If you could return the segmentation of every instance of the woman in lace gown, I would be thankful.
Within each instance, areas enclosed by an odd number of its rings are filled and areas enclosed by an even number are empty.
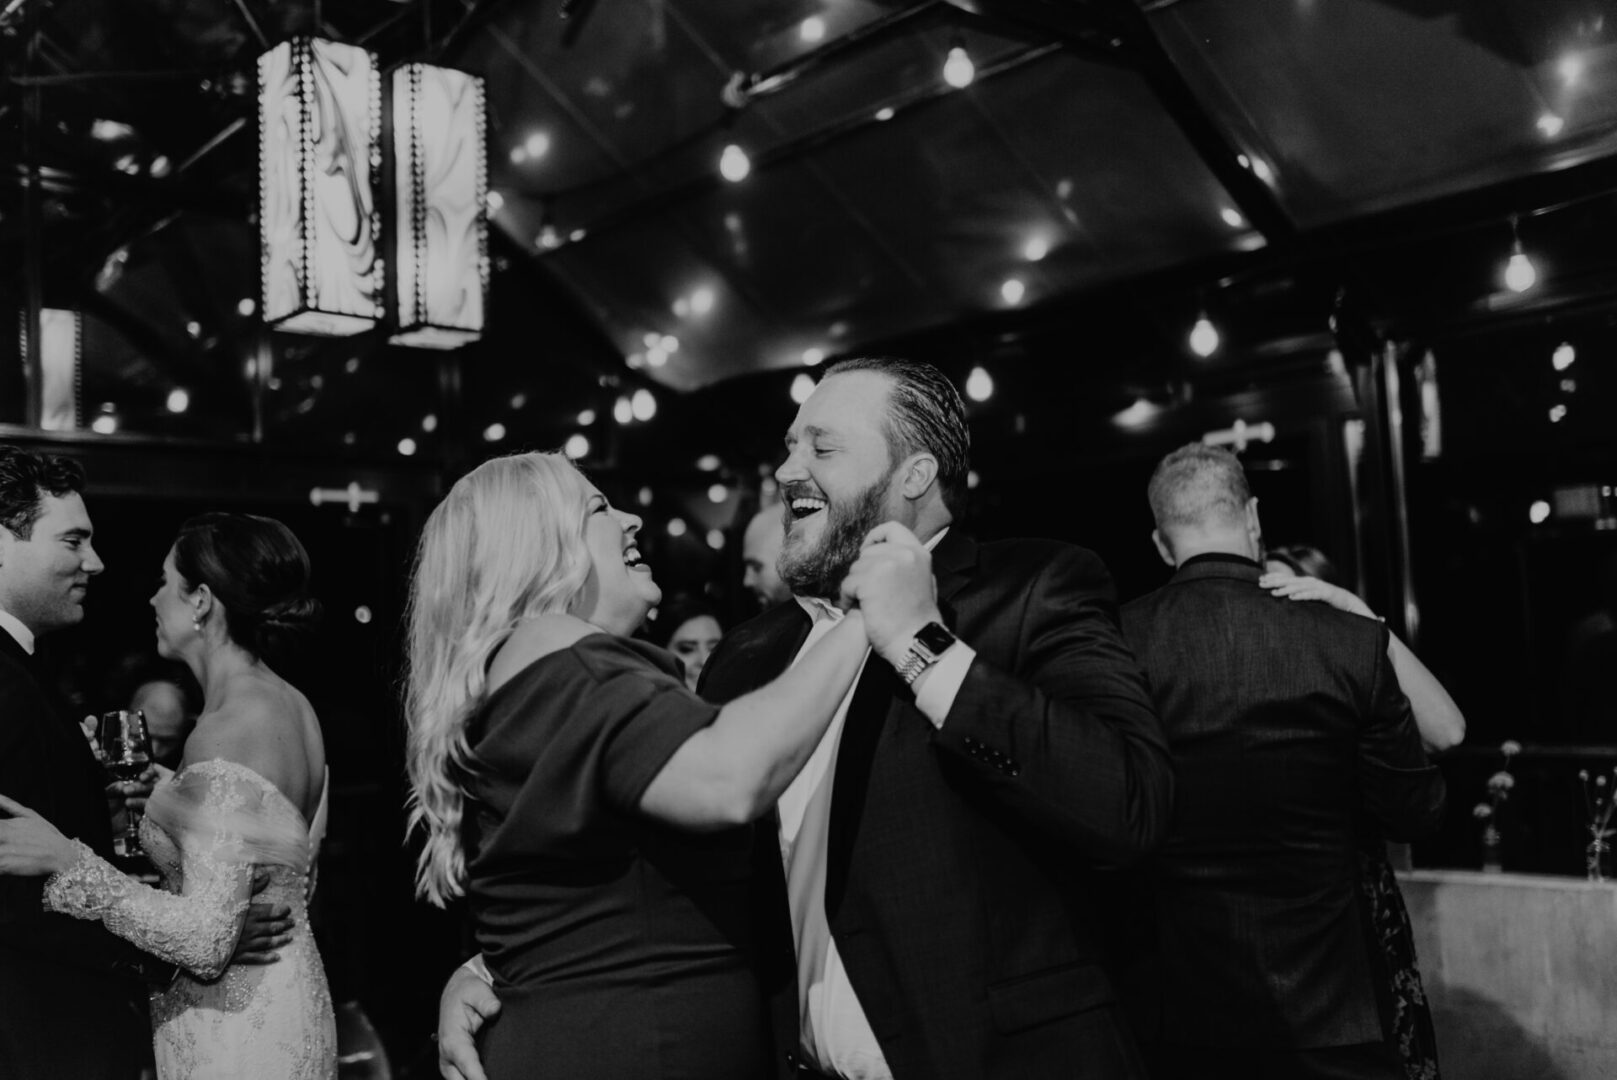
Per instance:
[[[226,1076],[243,1080],[330,1080],[336,1076],[334,1018],[322,965],[308,926],[306,900],[325,823],[327,776],[319,724],[306,699],[261,659],[281,635],[311,621],[318,607],[306,594],[309,570],[305,549],[285,526],[271,519],[239,514],[207,514],[186,522],[164,563],[162,584],[152,598],[159,653],[186,662],[203,688],[205,703],[177,773],[160,781],[149,800],[141,830],[143,845],[163,875],[163,889],[152,888],[124,875],[21,805],[0,797],[0,809],[13,816],[0,831],[0,873],[48,875],[45,902],[54,911],[104,923],[108,930],[182,969],[170,985],[152,993],[151,1010],[159,1080],[195,1080]],[[290,905],[295,927],[277,962],[261,966],[230,964],[247,907],[255,866],[266,868],[269,882],[256,899]]]

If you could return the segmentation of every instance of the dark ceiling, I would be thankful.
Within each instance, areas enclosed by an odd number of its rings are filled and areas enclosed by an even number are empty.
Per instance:
[[[1111,410],[1191,380],[1243,379],[1260,371],[1340,390],[1328,367],[1333,311],[1369,335],[1431,336],[1606,305],[1617,296],[1617,14],[1608,0],[868,0],[344,0],[0,0],[6,80],[0,100],[0,291],[18,309],[37,280],[44,304],[86,312],[84,401],[119,413],[126,431],[390,452],[407,435],[429,448],[457,440],[556,445],[590,408],[599,432],[615,396],[638,387],[736,397],[718,383],[782,387],[792,369],[859,348],[902,348],[947,362],[1021,362],[1060,385]],[[254,59],[265,47],[298,32],[366,44],[387,64],[422,57],[482,74],[488,87],[494,276],[488,339],[450,358],[389,347],[377,336],[331,341],[262,335],[247,299],[256,296]],[[1539,258],[1540,283],[1518,296],[1498,281],[1514,221],[1523,248]],[[1226,344],[1210,361],[1191,356],[1183,336],[1202,310],[1220,324]],[[717,170],[724,146],[749,155],[751,174],[731,184]],[[945,60],[959,47],[976,73],[964,90],[944,81]],[[193,405],[181,416],[164,408],[173,387],[187,387]],[[0,380],[6,420],[17,420],[15,380]],[[42,192],[31,207],[22,180],[35,165]]]

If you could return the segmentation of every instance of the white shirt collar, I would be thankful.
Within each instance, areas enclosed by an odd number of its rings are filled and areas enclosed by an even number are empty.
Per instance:
[[[33,656],[35,649],[35,636],[32,631],[14,616],[0,608],[0,626],[16,640],[26,653]]]
[[[838,622],[845,614],[836,604],[825,598],[794,596],[794,599],[809,616],[813,624],[823,619],[828,618]],[[923,544],[927,551],[931,553],[949,530],[949,526],[946,526]]]

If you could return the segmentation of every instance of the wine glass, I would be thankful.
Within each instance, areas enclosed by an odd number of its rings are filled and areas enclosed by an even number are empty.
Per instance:
[[[114,710],[101,714],[99,735],[108,772],[119,781],[131,781],[139,778],[151,762],[151,749],[143,712],[136,710]],[[121,840],[122,854],[135,855],[141,852],[139,834],[140,812],[125,806],[126,828]]]

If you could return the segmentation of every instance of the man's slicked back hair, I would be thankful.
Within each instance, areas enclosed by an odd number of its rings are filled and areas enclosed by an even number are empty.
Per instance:
[[[81,465],[73,459],[51,455],[40,455],[14,446],[0,445],[0,524],[22,541],[30,541],[33,527],[42,513],[43,496],[63,497],[70,493],[83,493],[86,476]]]
[[[890,380],[885,436],[894,464],[916,451],[930,452],[938,460],[938,480],[945,505],[957,520],[964,511],[969,469],[970,438],[964,403],[950,379],[931,364],[897,357],[859,357],[840,360],[827,368],[824,377],[865,370],[883,375]]]
[[[1149,482],[1148,497],[1155,522],[1159,530],[1192,529],[1233,524],[1242,520],[1251,494],[1244,470],[1235,454],[1222,448],[1192,442],[1168,454],[1157,466]]]

